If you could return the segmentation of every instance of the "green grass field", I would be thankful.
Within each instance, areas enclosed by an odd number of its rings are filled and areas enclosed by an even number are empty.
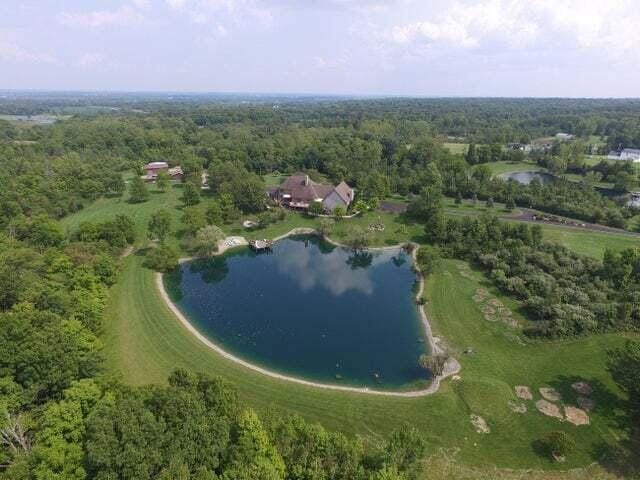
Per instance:
[[[640,247],[640,237],[636,236],[621,234],[613,234],[587,231],[576,228],[572,228],[549,225],[542,225],[545,240],[551,241],[562,244],[568,248],[582,254],[598,258],[602,258],[605,250],[609,249],[614,251],[618,251],[629,248],[636,248]]]
[[[443,147],[450,151],[450,153],[455,154],[460,154],[464,155],[467,152],[469,145],[468,143],[443,143]]]
[[[620,401],[619,394],[605,369],[606,351],[626,341],[623,335],[604,335],[553,343],[522,343],[518,329],[486,321],[472,297],[478,287],[486,288],[513,311],[515,318],[521,319],[516,302],[493,290],[481,273],[469,269],[464,262],[445,260],[441,270],[428,279],[426,291],[427,308],[435,333],[448,344],[463,366],[460,381],[446,381],[436,395],[417,399],[389,398],[329,391],[297,385],[265,377],[218,356],[185,330],[164,304],[155,287],[152,272],[142,267],[142,256],[135,254],[123,260],[123,270],[119,283],[112,288],[107,307],[104,337],[108,370],[133,385],[164,382],[172,370],[179,367],[221,376],[236,387],[243,402],[263,412],[299,414],[310,420],[351,435],[360,435],[368,442],[376,442],[403,422],[416,426],[428,442],[428,456],[455,451],[455,464],[473,469],[474,475],[500,468],[561,470],[585,466],[600,459],[603,452],[625,435],[617,422],[614,410]],[[536,411],[533,402],[527,402],[528,413],[517,414],[508,409],[508,402],[514,399],[514,385],[530,385],[535,392],[541,386],[552,386],[561,391],[567,403],[575,403],[575,395],[569,385],[578,378],[587,379],[596,389],[594,396],[598,406],[591,415],[591,425],[578,427],[546,417]],[[169,193],[154,193],[148,203],[133,205],[118,199],[103,199],[64,220],[63,225],[71,231],[82,221],[100,221],[122,212],[135,219],[143,246],[146,224],[151,213],[162,207],[172,210],[179,227],[180,188],[175,187]],[[615,248],[637,245],[637,238],[589,232],[569,228],[544,226],[545,237],[586,254],[600,256],[606,247]],[[337,222],[333,238],[342,239],[348,225],[367,226],[381,220],[387,227],[374,235],[373,244],[382,245],[421,238],[421,225],[404,224],[399,216],[386,213],[368,213],[362,216]],[[533,442],[545,433],[557,429],[566,431],[577,441],[578,449],[565,465],[556,465],[536,453]],[[299,226],[314,226],[317,219],[291,213],[285,221],[248,234],[238,223],[224,227],[228,234],[244,234],[251,238],[269,238]],[[481,415],[488,423],[492,433],[485,435],[476,433],[469,420],[470,413]],[[471,356],[461,353],[470,346],[475,353]],[[478,209],[457,205],[461,212]]]
[[[532,172],[543,171],[547,170],[533,162],[488,162],[490,163],[481,164],[488,167],[491,171],[494,176],[510,173],[523,172]]]

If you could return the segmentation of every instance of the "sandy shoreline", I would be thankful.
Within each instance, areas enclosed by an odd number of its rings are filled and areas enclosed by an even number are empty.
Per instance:
[[[392,391],[378,390],[365,387],[356,387],[316,382],[278,373],[246,361],[228,352],[199,332],[189,321],[171,300],[164,286],[162,273],[156,272],[155,277],[155,282],[160,295],[169,309],[178,319],[182,325],[202,343],[223,357],[258,373],[277,379],[311,387],[352,393],[369,394],[396,397],[420,397],[430,395],[438,391],[441,380],[459,372],[460,366],[456,360],[451,358],[447,361],[443,375],[434,377],[430,385],[423,389],[411,391]],[[444,353],[443,349],[436,343],[432,333],[431,326],[423,306],[419,304],[418,308],[431,354],[439,354]],[[273,239],[274,242],[293,235],[312,234],[319,234],[316,230],[308,228],[296,229]],[[418,269],[420,281],[416,299],[420,298],[424,290],[424,277]],[[371,248],[369,250],[379,250],[398,249],[401,245],[389,247]],[[232,247],[226,245],[218,251],[219,255]],[[417,247],[412,254],[416,268],[418,270],[416,259]],[[332,240],[326,240],[337,246],[344,246]],[[180,258],[181,263],[190,259],[188,258]],[[245,243],[241,243],[233,246],[247,245]]]

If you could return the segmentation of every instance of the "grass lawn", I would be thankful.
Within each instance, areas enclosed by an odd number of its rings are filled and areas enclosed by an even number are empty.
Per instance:
[[[586,165],[590,166],[594,166],[596,165],[602,161],[606,161],[610,162],[613,160],[608,160],[608,157],[605,155],[585,155],[585,161]]]
[[[179,208],[181,204],[180,198],[182,190],[181,185],[174,185],[167,192],[163,193],[158,191],[155,186],[149,186],[150,200],[143,203],[135,204],[127,202],[127,195],[121,198],[101,198],[85,208],[74,214],[61,219],[61,224],[68,232],[72,232],[83,222],[96,222],[108,220],[119,214],[127,215],[133,219],[136,225],[136,231],[138,239],[143,239],[146,234],[147,224],[151,215],[159,209],[164,208],[171,212],[177,226],[181,213]]]
[[[532,172],[545,171],[547,170],[533,162],[502,162],[493,162],[482,164],[490,168],[493,175],[495,176],[509,173],[524,172]]]
[[[469,145],[468,143],[443,143],[444,148],[448,149],[452,154],[460,154],[464,155],[467,152]]]
[[[275,187],[280,185],[288,176],[289,175],[281,174],[268,174],[263,176],[263,178],[267,187]]]
[[[494,202],[494,208],[486,208],[486,201],[479,200],[475,206],[472,200],[465,199],[464,198],[460,204],[456,204],[455,199],[448,197],[443,197],[443,204],[446,215],[457,215],[476,216],[486,212],[491,212],[498,216],[505,217],[519,215],[521,211],[517,207],[511,211],[507,210],[505,204],[497,202]]]
[[[626,341],[623,335],[602,335],[562,342],[525,344],[520,340],[519,330],[486,321],[472,297],[477,288],[484,287],[514,311],[514,317],[520,319],[517,303],[493,290],[481,273],[469,270],[464,262],[445,260],[441,270],[427,279],[427,309],[435,331],[450,347],[462,364],[462,381],[446,381],[436,395],[423,398],[389,398],[329,391],[292,384],[263,376],[222,358],[202,344],[181,326],[164,304],[155,288],[152,272],[142,267],[142,256],[135,254],[125,259],[120,280],[112,289],[107,306],[104,337],[108,370],[132,385],[163,383],[171,371],[179,367],[221,376],[234,385],[245,404],[267,413],[296,413],[333,429],[362,436],[367,442],[376,442],[403,422],[416,426],[428,442],[428,456],[455,451],[455,464],[472,467],[475,473],[492,471],[492,467],[511,468],[564,469],[585,466],[599,459],[604,451],[626,434],[621,430],[614,411],[619,402],[618,393],[605,369],[606,351]],[[585,379],[595,387],[596,408],[591,415],[591,425],[578,427],[546,417],[536,411],[533,402],[527,402],[528,413],[514,414],[507,404],[514,399],[514,385],[530,385],[534,391],[545,385],[556,387],[568,403],[575,404],[575,395],[569,385],[579,377]],[[64,220],[63,225],[72,231],[82,220],[100,221],[120,213],[130,215],[136,222],[142,244],[147,221],[151,213],[162,207],[170,209],[179,227],[180,187],[175,187],[166,193],[154,193],[150,201],[135,205],[113,198],[101,200]],[[423,230],[420,225],[404,224],[398,215],[371,212],[362,216],[337,222],[332,238],[343,240],[348,225],[366,226],[379,220],[386,225],[385,231],[374,233],[374,245],[385,245],[413,239],[419,241]],[[620,248],[638,244],[637,238],[583,231],[568,228],[543,226],[546,238],[560,242],[583,253],[600,257],[605,247]],[[535,452],[534,441],[550,430],[565,430],[576,440],[579,450],[563,465],[555,465]],[[228,234],[243,234],[251,238],[270,238],[299,226],[314,226],[318,219],[290,213],[283,222],[249,233],[237,223],[224,227]],[[469,420],[470,413],[481,415],[488,423],[492,433],[485,435],[476,433]],[[452,205],[446,207],[469,214],[481,209]],[[473,356],[462,353],[469,346],[474,350]],[[171,241],[179,243],[175,233]]]
[[[636,236],[621,234],[613,234],[588,231],[575,228],[571,228],[549,225],[541,225],[544,232],[544,239],[550,241],[559,243],[576,252],[601,259],[606,249],[618,251],[628,248],[638,248],[640,245],[640,237]]]

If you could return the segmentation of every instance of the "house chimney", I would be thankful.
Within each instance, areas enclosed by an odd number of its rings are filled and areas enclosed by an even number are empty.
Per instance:
[[[306,186],[308,186],[310,181],[310,179],[308,175],[305,175],[304,184]]]

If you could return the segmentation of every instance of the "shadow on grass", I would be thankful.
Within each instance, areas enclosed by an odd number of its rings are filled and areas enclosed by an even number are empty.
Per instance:
[[[590,413],[596,414],[606,422],[608,428],[624,432],[624,438],[616,437],[614,441],[601,440],[592,447],[591,454],[605,470],[622,478],[636,478],[640,473],[640,456],[633,452],[640,452],[640,431],[633,426],[638,423],[638,417],[631,416],[628,402],[614,393],[599,380],[594,378],[586,378],[572,375],[568,376],[561,375],[548,384],[561,393],[564,405],[574,405],[579,407],[577,399],[581,396],[586,397],[594,401],[594,406]],[[592,395],[582,395],[573,389],[571,385],[580,381],[587,382],[593,389]]]

